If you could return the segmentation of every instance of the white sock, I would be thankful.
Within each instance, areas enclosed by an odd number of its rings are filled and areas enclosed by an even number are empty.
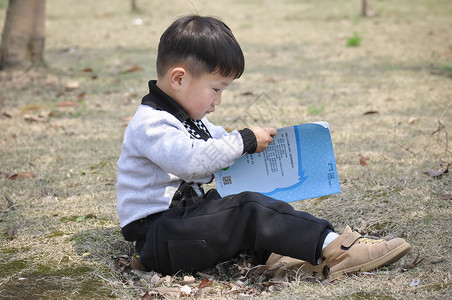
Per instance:
[[[334,232],[330,232],[326,237],[325,239],[322,247],[322,251],[324,250],[327,245],[328,247],[328,243],[329,244],[340,235]]]
[[[326,237],[325,239],[322,247],[322,251],[335,239],[340,235],[334,232],[330,232]],[[317,263],[321,264],[321,259],[318,259]]]

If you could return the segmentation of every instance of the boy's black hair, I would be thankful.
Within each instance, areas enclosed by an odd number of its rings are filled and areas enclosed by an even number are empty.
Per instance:
[[[169,69],[177,64],[181,64],[185,66],[192,75],[199,76],[205,73],[218,73],[225,77],[233,77],[236,79],[242,75],[245,65],[243,53],[230,28],[222,21],[212,17],[205,17],[197,15],[188,15],[178,19],[170,25],[161,37],[158,48],[157,67],[157,72],[159,76],[163,76]]]

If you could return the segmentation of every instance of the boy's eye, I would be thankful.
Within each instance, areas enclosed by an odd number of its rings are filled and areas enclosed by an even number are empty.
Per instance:
[[[217,93],[221,90],[219,89],[214,88],[212,89],[216,92],[214,93]]]

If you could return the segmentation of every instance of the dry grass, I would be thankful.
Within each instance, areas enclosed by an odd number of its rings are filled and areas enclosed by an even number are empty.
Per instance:
[[[145,92],[147,79],[155,78],[154,63],[157,43],[161,33],[178,15],[195,12],[219,16],[229,24],[242,45],[247,61],[246,73],[225,94],[222,106],[210,119],[231,129],[254,123],[277,127],[326,119],[330,123],[342,189],[342,194],[294,203],[296,207],[332,221],[340,232],[347,224],[359,228],[363,221],[368,222],[365,233],[390,237],[404,236],[415,248],[404,260],[388,269],[327,283],[298,280],[279,293],[265,294],[267,298],[287,299],[312,298],[379,299],[445,299],[452,293],[451,218],[451,201],[437,196],[452,193],[452,179],[449,173],[435,179],[424,172],[428,169],[441,169],[440,162],[452,163],[452,41],[452,3],[448,1],[372,1],[376,16],[366,19],[359,18],[359,1],[172,1],[140,1],[141,13],[131,14],[128,1],[92,1],[88,2],[48,0],[46,69],[24,72],[0,72],[0,209],[3,213],[0,223],[0,293],[1,297],[93,299],[114,296],[123,299],[136,299],[149,288],[149,282],[132,280],[115,271],[114,257],[133,254],[133,248],[121,238],[115,207],[115,185],[116,167],[126,118],[132,115]],[[36,177],[19,180],[8,179],[10,175],[30,171]],[[360,47],[346,47],[347,40],[355,35],[362,37]],[[0,25],[4,22],[6,0],[0,2]],[[79,82],[80,87],[72,91],[66,91],[67,82]],[[63,101],[74,101],[77,106],[61,107],[56,104]],[[368,166],[360,166],[359,156],[368,158]],[[422,262],[407,269],[418,255]],[[127,72],[132,66],[140,66],[143,70]],[[266,113],[253,119],[258,108]],[[143,19],[143,25],[133,24],[137,18]],[[433,134],[438,127],[438,120],[445,127]],[[7,197],[15,204],[9,208]],[[94,72],[82,72],[88,67]],[[419,284],[410,286],[418,278]],[[378,113],[365,115],[370,110]],[[24,119],[37,118],[35,122]]]

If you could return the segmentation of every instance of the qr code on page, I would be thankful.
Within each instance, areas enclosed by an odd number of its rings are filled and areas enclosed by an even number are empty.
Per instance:
[[[222,176],[223,185],[227,185],[232,184],[231,176],[229,175],[227,176]]]

